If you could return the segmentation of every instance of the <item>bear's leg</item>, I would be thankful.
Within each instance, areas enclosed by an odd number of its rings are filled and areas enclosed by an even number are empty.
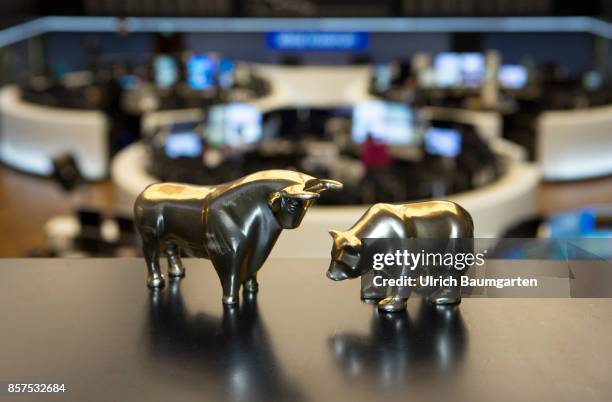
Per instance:
[[[409,286],[404,286],[402,287],[391,287],[387,288],[386,297],[378,302],[377,306],[380,311],[393,312],[405,311],[407,307],[407,301],[411,294],[412,290]],[[400,277],[415,276],[408,266],[402,266],[400,273]]]
[[[255,293],[258,291],[257,272],[255,272],[248,277],[244,284],[244,291],[250,293]]]
[[[393,295],[387,297],[379,302],[377,306],[380,311],[389,312],[397,312],[406,310],[407,306],[407,299],[399,295]]]
[[[450,305],[459,304],[461,301],[461,289],[460,282],[463,272],[458,270],[453,267],[448,267],[446,276],[449,276],[455,280],[457,284],[456,286],[450,286],[442,287],[438,289],[431,294],[428,299],[430,303],[437,305]]]
[[[151,289],[163,288],[165,282],[159,266],[159,244],[156,238],[147,237],[143,237],[143,252],[148,270],[147,285]]]
[[[375,287],[375,286],[371,285],[370,286],[366,288],[361,290],[361,299],[365,301],[380,300],[382,299],[380,291]]]
[[[460,288],[452,287],[445,287],[437,290],[429,296],[429,301],[434,304],[439,305],[450,305],[459,304],[461,301],[461,292]]]
[[[461,276],[466,275],[469,267],[465,267],[461,270],[457,269],[452,265],[446,267],[446,276],[452,278],[456,285],[443,287],[437,290],[429,296],[429,301],[434,304],[439,305],[455,305],[461,303]],[[469,253],[474,254],[474,241],[470,234],[466,234],[467,237],[461,238],[455,238],[449,239],[449,251],[456,255],[459,253]]]
[[[176,245],[172,244],[168,244],[166,247],[165,252],[168,262],[168,275],[175,278],[184,277],[185,275],[185,271],[184,267],[180,258],[180,253],[179,249]]]

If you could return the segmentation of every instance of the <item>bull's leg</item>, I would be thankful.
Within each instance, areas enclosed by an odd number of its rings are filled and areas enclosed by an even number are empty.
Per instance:
[[[148,271],[147,286],[152,289],[163,288],[165,282],[159,266],[159,244],[156,238],[143,237],[143,252]]]
[[[255,272],[248,277],[244,284],[244,291],[250,293],[255,293],[258,291],[257,272]]]
[[[223,294],[222,300],[223,304],[228,305],[236,305],[239,303],[239,299],[240,279],[238,274],[233,275],[228,275],[225,280],[221,280],[222,284]]]
[[[185,276],[185,271],[184,267],[180,258],[180,253],[179,249],[176,245],[172,244],[168,244],[166,247],[165,252],[168,262],[168,273],[169,277],[174,277],[176,278]]]
[[[223,294],[222,300],[223,304],[229,306],[239,304],[239,291],[241,283],[240,273],[240,269],[242,261],[242,253],[233,253],[231,254],[219,255],[211,254],[211,259],[221,282]]]

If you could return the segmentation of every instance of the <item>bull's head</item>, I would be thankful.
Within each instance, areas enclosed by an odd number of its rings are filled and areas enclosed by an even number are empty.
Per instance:
[[[351,278],[356,278],[363,274],[360,262],[362,245],[360,239],[348,232],[341,232],[334,230],[329,232],[333,239],[333,247],[331,253],[331,261],[329,269],[327,272],[327,277],[333,280],[338,281]]]
[[[334,180],[322,179],[312,179],[303,184],[298,184],[287,187],[279,191],[272,193],[269,198],[269,204],[280,226],[285,229],[292,229],[298,227],[302,221],[308,209],[320,195],[324,191],[330,189],[338,189],[342,188],[342,184]]]

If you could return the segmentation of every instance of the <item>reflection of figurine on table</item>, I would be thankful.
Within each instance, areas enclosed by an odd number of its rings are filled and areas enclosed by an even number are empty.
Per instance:
[[[161,362],[164,369],[159,375],[159,382],[180,386],[191,382],[181,380],[182,376],[196,375],[200,380],[202,400],[221,401],[259,401],[263,402],[276,401],[298,402],[303,399],[302,394],[293,381],[287,379],[276,357],[264,324],[260,317],[255,294],[246,293],[240,308],[224,307],[222,316],[218,317],[202,313],[190,312],[180,291],[181,279],[171,278],[167,290],[151,293],[148,327],[144,330],[148,338],[151,356]]]
[[[329,346],[338,364],[348,380],[373,384],[389,391],[399,391],[418,383],[449,379],[460,369],[460,364],[467,346],[468,334],[458,306],[435,306],[423,301],[415,318],[406,313],[392,314],[374,310],[369,334],[343,333],[337,334],[329,338]]]

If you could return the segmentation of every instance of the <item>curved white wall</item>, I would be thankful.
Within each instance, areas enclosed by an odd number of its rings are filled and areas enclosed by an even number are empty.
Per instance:
[[[453,195],[448,199],[458,202],[468,210],[474,219],[476,237],[485,238],[500,236],[511,224],[535,214],[535,194],[539,179],[539,172],[536,166],[522,162],[509,155],[508,166],[504,175],[495,182],[476,190]],[[347,230],[366,210],[368,206],[355,206],[335,207],[315,206],[307,214],[299,229],[284,231],[272,253],[276,257],[296,257],[300,258],[328,256],[331,242],[327,233],[330,229]],[[113,160],[111,171],[117,201],[123,211],[130,214],[135,198],[144,188],[157,180],[146,172],[147,148],[142,144],[134,144],[121,151]]]
[[[537,139],[536,148],[537,158],[544,179],[554,181],[583,179],[612,174],[612,106],[606,106],[589,109],[579,110],[545,112],[540,115],[537,125]]]
[[[332,66],[318,66],[290,67],[267,65],[255,65],[257,74],[271,82],[271,92],[266,96],[250,102],[264,112],[284,107],[328,107],[352,105],[357,102],[373,99],[369,93],[369,82],[371,74],[370,66],[352,66],[348,67]]]
[[[18,88],[14,86],[8,86],[0,90],[0,159],[9,166],[34,174],[47,175],[52,172],[52,158],[68,152],[74,155],[85,178],[93,180],[101,179],[107,176],[109,163],[109,150],[106,118],[101,111],[82,111],[48,107],[31,104],[22,100]]]

